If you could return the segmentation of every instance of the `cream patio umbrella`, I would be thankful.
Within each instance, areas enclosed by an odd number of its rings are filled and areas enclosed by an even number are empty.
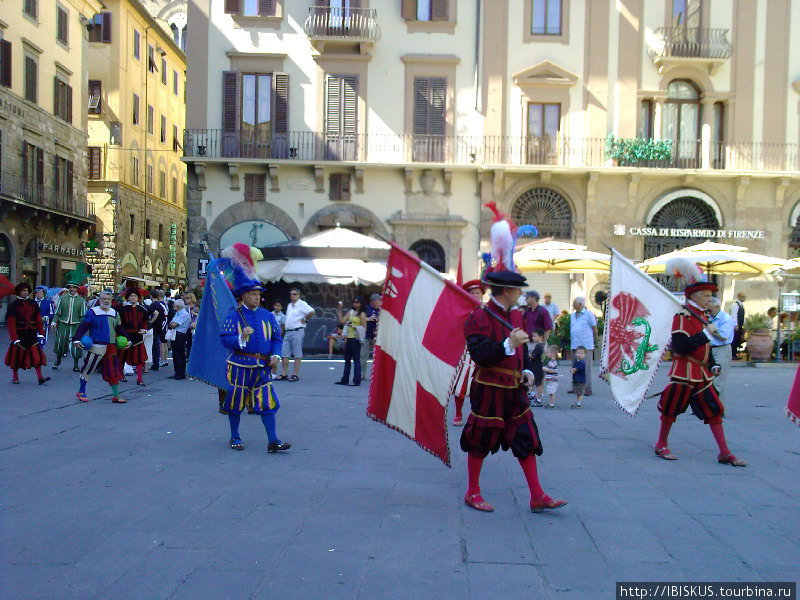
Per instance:
[[[753,275],[768,274],[779,269],[789,270],[793,265],[792,261],[780,258],[748,252],[746,247],[728,245],[708,241],[658,256],[647,260],[637,265],[641,269],[650,274],[664,273],[668,260],[675,258],[684,258],[694,261],[708,274],[748,274]]]
[[[517,251],[514,256],[515,263],[520,271],[527,272],[568,273],[609,272],[610,256],[607,254],[590,251],[585,246],[552,240],[543,240],[527,244]]]

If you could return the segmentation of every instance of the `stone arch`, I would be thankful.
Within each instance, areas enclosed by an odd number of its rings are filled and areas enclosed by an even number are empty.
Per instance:
[[[219,240],[223,233],[232,226],[242,221],[255,220],[261,220],[270,222],[282,229],[290,238],[295,239],[300,238],[300,231],[293,219],[284,211],[276,205],[269,202],[250,202],[242,201],[231,206],[220,213],[208,229],[209,245],[214,249],[219,250]]]
[[[153,269],[152,261],[149,256],[145,255],[142,265],[141,269],[143,273],[147,274],[151,274]]]
[[[159,257],[156,262],[155,268],[156,274],[157,275],[163,275],[164,268],[163,265],[163,259]]]
[[[123,277],[128,276],[139,276],[141,273],[137,259],[131,252],[125,254],[120,262],[120,273]]]
[[[723,214],[718,204],[709,194],[694,188],[682,188],[665,193],[652,203],[648,209],[644,222],[649,225],[658,212],[668,204],[674,200],[681,198],[694,198],[706,204],[713,212],[719,227],[723,227],[725,222]]]
[[[513,221],[518,225],[533,225],[537,227],[540,237],[550,237],[563,240],[570,240],[575,238],[575,212],[572,204],[565,195],[549,185],[532,186],[519,194],[512,203],[510,213]]]
[[[791,211],[789,217],[788,226],[793,229],[797,224],[800,217],[800,197],[795,202],[794,206]]]
[[[693,82],[699,89],[702,94],[714,91],[713,83],[706,69],[693,65],[677,65],[663,71],[659,84],[659,90],[666,91],[668,84],[675,80],[687,80]]]
[[[327,224],[321,227],[320,222],[324,222],[328,218],[335,219],[338,214],[342,213],[342,226],[347,227],[347,219],[352,218],[353,222],[358,223],[369,222],[372,230],[387,239],[391,237],[383,222],[370,210],[357,204],[349,203],[345,205],[340,204],[331,204],[315,212],[308,220],[302,232],[303,237],[319,232],[322,228],[327,227]],[[358,229],[362,230],[365,228],[357,225],[353,229]]]
[[[2,273],[13,282],[16,282],[17,274],[16,270],[17,254],[16,248],[14,242],[14,238],[10,232],[3,228],[0,228],[0,245],[5,246],[5,251],[2,251],[3,259],[8,258],[9,273]]]

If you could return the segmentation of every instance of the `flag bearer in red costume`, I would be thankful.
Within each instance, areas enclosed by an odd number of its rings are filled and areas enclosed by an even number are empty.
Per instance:
[[[121,323],[131,343],[130,347],[120,350],[120,362],[129,364],[134,368],[137,376],[137,385],[145,386],[142,375],[144,366],[147,360],[147,352],[143,338],[150,327],[148,311],[139,304],[144,292],[137,288],[129,288],[124,292],[123,297],[128,303],[119,309]]]
[[[475,369],[475,364],[467,352],[463,358],[453,386],[453,390],[455,406],[455,413],[453,421],[453,425],[459,427],[463,425],[463,406],[465,398],[469,393]],[[474,296],[482,302],[486,289],[483,283],[476,279],[465,282],[462,286],[463,289]]]
[[[467,505],[477,510],[490,512],[495,509],[482,497],[479,482],[480,473],[485,457],[500,450],[511,450],[520,463],[530,489],[530,507],[533,512],[558,508],[568,503],[564,500],[555,500],[544,492],[539,482],[536,458],[543,450],[537,427],[528,402],[525,384],[533,382],[526,346],[528,336],[524,329],[522,314],[514,308],[527,280],[517,272],[513,260],[516,226],[504,215],[500,214],[492,203],[489,207],[497,215],[491,231],[492,258],[498,262],[486,272],[482,281],[491,287],[491,297],[485,306],[476,308],[467,320],[464,327],[468,350],[476,368],[470,391],[471,411],[461,436],[461,447],[468,455],[468,487],[464,500]]]
[[[717,286],[707,280],[696,264],[684,259],[675,259],[667,264],[666,270],[685,280],[687,284],[685,288],[686,303],[682,310],[676,314],[673,320],[671,341],[673,360],[669,375],[670,381],[661,394],[658,406],[661,416],[660,434],[654,450],[657,455],[666,460],[677,460],[668,447],[668,434],[678,415],[684,413],[690,404],[695,416],[708,424],[719,447],[718,463],[743,467],[747,464],[735,456],[727,446],[722,423],[724,407],[713,384],[713,378],[720,373],[720,368],[713,359],[710,342],[717,327],[708,321],[706,314],[712,294],[717,291]]]
[[[15,292],[17,297],[8,307],[6,315],[6,322],[11,342],[5,357],[5,364],[12,369],[12,384],[19,384],[18,370],[34,368],[40,385],[48,381],[50,377],[42,377],[41,366],[46,364],[46,358],[39,340],[44,340],[44,329],[40,311],[36,302],[29,298],[31,286],[25,282],[16,285]]]

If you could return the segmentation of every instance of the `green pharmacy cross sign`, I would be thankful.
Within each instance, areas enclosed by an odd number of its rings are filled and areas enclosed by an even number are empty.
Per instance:
[[[95,252],[97,249],[98,245],[99,245],[97,241],[93,239],[90,239],[84,244],[87,251],[90,252]]]

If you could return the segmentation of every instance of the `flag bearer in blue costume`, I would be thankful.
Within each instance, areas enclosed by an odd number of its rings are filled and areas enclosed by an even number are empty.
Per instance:
[[[118,312],[111,307],[113,295],[111,291],[102,291],[99,296],[97,305],[88,310],[72,338],[73,344],[81,349],[87,350],[87,355],[80,376],[80,386],[76,397],[83,402],[88,402],[86,391],[88,377],[100,366],[103,379],[110,385],[113,393],[112,402],[122,404],[128,402],[119,396],[119,381],[123,375],[122,363],[119,359],[119,350],[130,347],[130,341],[123,326]]]
[[[243,306],[230,310],[220,329],[220,337],[223,345],[231,351],[227,359],[227,376],[229,388],[223,407],[228,413],[231,432],[230,448],[243,451],[244,447],[238,430],[241,414],[245,407],[252,407],[255,413],[260,415],[268,436],[268,454],[290,449],[291,444],[283,442],[277,437],[275,416],[280,405],[271,384],[271,367],[277,365],[280,359],[282,347],[282,339],[279,325],[271,313],[260,306],[262,287],[259,281],[255,278],[254,261],[249,247],[244,244],[236,244],[221,254],[230,257],[234,268],[234,282],[233,295],[242,300]]]

